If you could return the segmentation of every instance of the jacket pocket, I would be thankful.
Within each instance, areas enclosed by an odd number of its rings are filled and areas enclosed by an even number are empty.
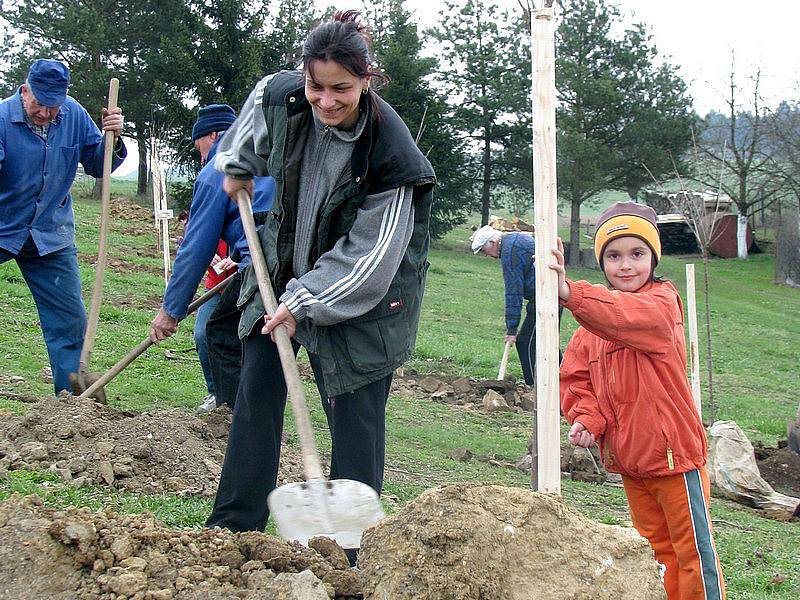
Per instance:
[[[365,373],[385,369],[391,364],[403,358],[409,349],[410,340],[408,318],[405,303],[402,297],[394,298],[390,294],[376,307],[364,315],[342,324],[348,354],[355,370]]]
[[[664,473],[671,469],[672,450],[656,407],[651,403],[642,402],[638,404],[625,404],[617,407],[617,419],[611,438],[607,441],[621,470],[631,475],[641,477],[651,476],[655,473]]]
[[[637,360],[630,355],[633,351],[624,347],[616,345],[606,350],[603,361],[605,388],[609,403],[618,405],[623,404],[635,403],[640,396],[640,376],[637,370]]]
[[[54,162],[51,168],[53,177],[63,180],[72,180],[75,175],[79,157],[80,148],[77,146],[67,146],[57,147],[55,150]]]

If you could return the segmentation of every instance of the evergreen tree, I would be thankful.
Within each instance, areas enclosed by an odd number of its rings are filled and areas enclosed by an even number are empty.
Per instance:
[[[276,16],[274,20],[275,26],[270,36],[270,42],[275,51],[278,68],[294,68],[300,64],[303,42],[312,28],[317,17],[312,0],[280,0]]]
[[[601,0],[564,0],[561,22],[557,31],[556,87],[559,105],[557,110],[558,194],[571,205],[569,257],[579,256],[580,210],[582,204],[600,192],[609,189],[625,190],[635,199],[640,188],[651,179],[650,173],[656,177],[674,171],[673,160],[678,161],[691,142],[691,100],[686,94],[686,86],[669,65],[655,66],[656,49],[651,45],[642,25],[634,25],[615,37],[612,32],[621,28],[621,17],[617,9]]]
[[[110,77],[120,78],[120,103],[126,118],[125,134],[138,140],[140,160],[137,193],[144,194],[147,182],[146,159],[149,138],[155,134],[164,137],[171,135],[179,124],[192,119],[182,100],[193,89],[193,39],[199,23],[182,0],[131,0],[121,4],[108,0],[100,0],[90,3],[78,3],[68,0],[20,0],[3,15],[14,30],[20,33],[20,43],[14,48],[7,48],[4,58],[13,65],[9,74],[20,84],[32,58],[46,56],[63,60],[71,69],[70,93],[98,119],[107,94]],[[8,77],[3,83],[7,87],[11,84]]]
[[[417,140],[417,144],[431,162],[437,174],[437,184],[431,218],[431,233],[433,237],[439,237],[464,220],[469,210],[469,202],[464,200],[469,194],[470,181],[465,173],[463,143],[459,140],[451,121],[449,108],[443,97],[433,89],[428,80],[436,65],[435,58],[421,56],[422,45],[416,25],[410,19],[410,14],[404,9],[402,0],[381,0],[365,15],[372,26],[374,50],[379,67],[392,81],[379,93],[397,111]]]
[[[454,112],[454,122],[472,152],[472,164],[468,165],[468,171],[480,186],[481,224],[488,223],[492,187],[499,182],[509,182],[509,163],[500,160],[504,150],[513,147],[515,140],[522,140],[518,135],[512,140],[512,134],[520,131],[520,115],[529,112],[530,74],[530,41],[522,19],[513,19],[494,3],[464,0],[462,4],[448,2],[440,15],[441,24],[430,31],[431,35],[442,45],[441,54],[444,66],[438,73],[438,79],[450,93],[449,100]],[[530,134],[524,139],[530,145]]]

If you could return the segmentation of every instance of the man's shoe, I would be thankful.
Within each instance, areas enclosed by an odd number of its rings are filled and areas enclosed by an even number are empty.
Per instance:
[[[196,411],[199,413],[206,413],[214,410],[217,406],[216,402],[216,398],[214,394],[208,394],[203,400],[203,402],[197,407]]]

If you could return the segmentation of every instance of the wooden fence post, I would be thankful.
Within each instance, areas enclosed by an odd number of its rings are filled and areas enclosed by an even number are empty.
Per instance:
[[[692,392],[697,410],[702,420],[702,406],[700,382],[700,369],[696,303],[695,276],[694,264],[690,263],[686,265],[686,282],[687,310],[689,333],[689,355],[690,377]]]
[[[536,490],[546,493],[561,494],[560,471],[559,350],[558,305],[558,275],[548,267],[553,261],[552,251],[557,245],[557,207],[555,101],[555,46],[554,11],[551,6],[531,11],[531,23],[533,78],[532,102],[535,239],[536,305],[536,378],[537,412],[535,439],[538,451]]]

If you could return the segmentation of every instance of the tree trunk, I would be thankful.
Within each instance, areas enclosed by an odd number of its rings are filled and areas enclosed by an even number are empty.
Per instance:
[[[737,257],[740,259],[746,259],[748,256],[748,251],[746,239],[747,239],[747,235],[748,220],[746,215],[739,213],[737,220]]]
[[[568,264],[571,266],[580,266],[580,203],[574,200],[573,200],[571,204],[570,232],[569,251],[569,259]]]
[[[487,225],[489,221],[490,199],[491,167],[491,151],[488,127],[484,127],[484,143],[482,163],[483,163],[482,186],[481,209],[481,226]]]
[[[711,425],[716,421],[716,407],[713,392],[713,369],[712,346],[712,335],[710,317],[710,305],[709,298],[710,294],[709,279],[709,253],[707,247],[702,250],[703,256],[704,284],[706,341],[707,343],[706,357],[708,390],[708,413]]]
[[[91,195],[93,199],[100,199],[102,194],[102,178],[95,178],[93,187]]]
[[[777,228],[775,270],[775,281],[780,284],[796,287],[800,287],[800,212],[785,214]]]
[[[148,182],[148,173],[147,162],[148,144],[146,139],[141,135],[137,136],[139,160],[137,184],[137,196],[144,196],[147,194]]]

